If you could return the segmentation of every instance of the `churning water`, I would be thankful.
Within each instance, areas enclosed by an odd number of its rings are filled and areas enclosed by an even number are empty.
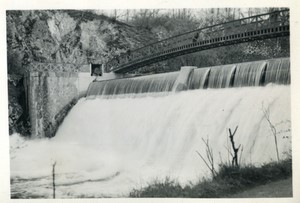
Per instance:
[[[202,177],[210,177],[210,172],[196,152],[205,155],[206,149],[202,139],[208,139],[213,151],[216,166],[222,162],[227,162],[231,160],[230,155],[226,148],[231,148],[228,138],[228,129],[238,127],[235,137],[235,142],[243,148],[241,158],[241,164],[259,164],[277,159],[274,141],[268,122],[264,118],[263,109],[269,109],[271,121],[276,125],[278,132],[278,143],[281,159],[290,148],[290,85],[269,84],[265,87],[248,85],[254,80],[255,84],[268,81],[272,81],[275,77],[283,81],[290,76],[278,76],[280,67],[277,63],[273,64],[278,74],[269,74],[267,65],[258,64],[257,70],[262,70],[260,79],[251,74],[245,82],[249,87],[239,87],[241,83],[233,79],[251,69],[239,70],[240,65],[228,66],[224,71],[227,75],[217,82],[215,70],[211,69],[200,69],[193,74],[190,84],[192,90],[174,93],[173,92],[163,93],[156,92],[152,89],[171,91],[177,73],[159,75],[166,81],[147,82],[148,94],[133,94],[137,91],[142,92],[147,91],[141,87],[146,83],[139,81],[135,81],[124,90],[127,84],[126,80],[105,82],[110,84],[103,88],[101,93],[96,89],[88,91],[98,91],[97,95],[107,92],[120,93],[129,93],[130,97],[116,97],[112,99],[90,97],[81,99],[72,109],[60,127],[55,137],[51,139],[33,140],[25,141],[17,135],[11,136],[11,165],[12,195],[22,197],[52,197],[52,188],[51,165],[56,161],[56,197],[61,198],[92,197],[114,197],[127,196],[133,188],[138,189],[156,179],[173,178],[184,184],[197,181]],[[206,83],[207,87],[198,89]],[[231,86],[233,88],[215,88]]]

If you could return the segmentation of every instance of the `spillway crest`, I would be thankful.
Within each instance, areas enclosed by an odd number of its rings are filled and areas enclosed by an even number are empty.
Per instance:
[[[279,84],[290,84],[290,62],[289,58],[278,58],[280,59],[275,59],[227,65],[195,69],[189,77],[187,85],[187,90],[196,89],[219,88],[239,87],[256,86],[263,86],[270,83]],[[90,84],[87,94],[87,97],[112,95],[110,98],[116,95],[123,95],[128,94],[128,95],[145,93],[144,94],[156,92],[168,92],[172,90],[176,80],[180,74],[180,72],[173,72],[171,73],[167,73],[138,77],[120,79],[104,81],[95,81]]]

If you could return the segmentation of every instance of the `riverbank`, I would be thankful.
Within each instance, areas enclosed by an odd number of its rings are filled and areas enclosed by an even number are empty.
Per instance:
[[[279,197],[278,196],[288,197],[292,196],[292,162],[290,158],[279,162],[273,162],[257,167],[252,165],[240,167],[234,167],[226,165],[222,165],[216,176],[212,179],[205,179],[199,180],[199,182],[195,184],[191,184],[183,187],[175,181],[168,178],[166,178],[164,182],[155,182],[144,188],[134,190],[130,193],[130,197],[172,197],[195,198],[226,198],[230,197],[234,198],[245,197]],[[261,190],[261,193],[257,192]]]
[[[271,182],[267,184],[255,187],[233,195],[227,196],[230,198],[261,198],[274,197],[293,197],[292,182],[292,177],[289,177],[289,178],[273,182]]]

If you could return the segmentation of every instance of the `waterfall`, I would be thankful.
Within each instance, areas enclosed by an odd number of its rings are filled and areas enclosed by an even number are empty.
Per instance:
[[[235,69],[235,65],[226,65],[224,66],[220,66],[212,67],[209,75],[208,88],[224,88],[229,87],[232,76],[233,73]]]
[[[176,79],[178,75],[178,72],[171,72],[173,73],[168,73],[152,75],[133,78],[128,78],[112,80],[104,81],[98,81],[91,83],[88,89],[87,97],[94,95],[98,95],[103,96],[108,95],[131,94],[151,93],[154,92],[166,92],[171,91]]]
[[[203,177],[210,178],[210,171],[196,153],[196,150],[205,156],[206,149],[202,139],[208,139],[213,151],[215,166],[222,162],[230,162],[228,129],[238,127],[235,137],[235,144],[243,146],[243,153],[241,157],[241,164],[250,164],[259,165],[276,159],[276,150],[273,137],[268,123],[264,118],[263,109],[269,108],[270,119],[276,126],[278,132],[284,132],[277,137],[280,156],[282,159],[291,146],[290,124],[291,117],[289,62],[288,58],[197,69],[190,76],[188,83],[190,91],[170,92],[179,72],[99,82],[93,82],[89,88],[87,98],[82,98],[71,110],[59,128],[55,137],[50,139],[28,140],[15,136],[10,137],[11,147],[11,188],[12,194],[18,192],[28,196],[33,195],[51,198],[52,194],[51,186],[51,164],[56,161],[56,197],[61,198],[98,197],[126,197],[133,188],[138,189],[155,180],[162,180],[167,177],[178,180],[183,185],[196,182]],[[127,95],[135,95],[128,97],[104,97],[112,95]],[[169,93],[160,94],[165,91]],[[100,96],[94,99],[89,98]]]
[[[15,180],[12,185],[12,193],[16,191],[34,195],[41,194],[51,198],[52,193],[51,189],[47,189],[51,183],[51,163],[56,162],[57,179],[56,195],[61,198],[75,198],[83,195],[95,197],[111,197],[126,196],[134,188],[139,188],[156,179],[160,180],[166,177],[174,178],[184,185],[190,181],[195,182],[202,177],[210,177],[210,172],[197,154],[196,150],[205,155],[205,146],[202,140],[208,138],[213,150],[216,168],[221,161],[230,161],[230,156],[226,148],[231,148],[228,139],[228,128],[233,129],[239,125],[235,138],[236,145],[243,145],[243,153],[241,159],[242,164],[259,164],[268,162],[276,159],[276,154],[274,140],[268,122],[263,118],[262,106],[270,108],[270,120],[275,123],[290,121],[290,87],[285,85],[269,85],[265,87],[255,87],[195,90],[176,93],[165,96],[155,96],[106,99],[82,99],[73,108],[63,122],[54,138],[50,139],[28,141],[12,155],[16,158],[11,160],[11,178]],[[286,132],[278,136],[278,146],[282,158],[290,145],[290,134]],[[286,131],[289,127],[289,122],[279,125],[277,131]],[[11,140],[12,146],[17,142]],[[23,179],[18,182],[18,177]]]
[[[263,83],[261,83],[261,79],[263,71],[263,70],[266,66],[266,62],[264,61],[260,61],[256,62],[252,62],[239,64],[237,65],[237,69],[235,75],[234,83],[234,87],[251,86],[258,86]]]
[[[189,89],[203,89],[207,88],[208,76],[210,72],[210,68],[197,68],[199,69],[195,69],[193,74],[191,80],[190,79]]]
[[[289,58],[278,58],[280,59],[275,59],[242,63],[202,68],[196,68],[190,76],[189,81],[187,85],[189,90],[197,89],[216,88],[241,87],[254,86],[263,86],[269,83],[282,84],[290,84],[290,73]],[[157,74],[148,76],[144,76],[103,81],[95,81],[91,83],[88,90],[87,97],[104,96],[111,98],[113,97],[108,95],[124,95],[128,94],[132,97],[132,94],[144,94],[156,92],[168,92],[172,91],[176,78],[180,76],[180,72],[170,72],[172,73]]]
[[[278,84],[290,84],[290,62],[289,58],[282,58],[284,59],[276,60],[277,59],[269,60],[267,62],[267,67],[265,79],[265,84],[271,83]]]

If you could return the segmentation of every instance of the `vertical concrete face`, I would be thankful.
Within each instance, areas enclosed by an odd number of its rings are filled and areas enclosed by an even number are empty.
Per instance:
[[[40,92],[40,88],[39,87],[41,86],[40,81],[39,73],[37,72],[31,72],[27,75],[26,79],[28,86],[28,109],[30,118],[31,128],[31,133],[32,137],[40,137],[44,136],[44,133],[41,133],[41,131],[39,127],[40,119],[40,115],[38,111],[39,108],[39,110],[44,107],[42,106],[41,105],[41,99],[37,99],[37,93],[39,93]],[[42,93],[38,94],[40,95]]]
[[[76,102],[78,98],[78,73],[74,72],[61,72],[57,73],[53,72],[32,72],[28,74],[27,79],[29,87],[28,90],[28,106],[31,124],[31,133],[33,138],[48,137],[53,137],[60,123],[65,115],[68,111]]]
[[[188,88],[189,82],[191,77],[193,73],[195,68],[198,68],[194,66],[182,66],[179,74],[174,84],[172,91],[178,92],[179,91],[187,90]]]

